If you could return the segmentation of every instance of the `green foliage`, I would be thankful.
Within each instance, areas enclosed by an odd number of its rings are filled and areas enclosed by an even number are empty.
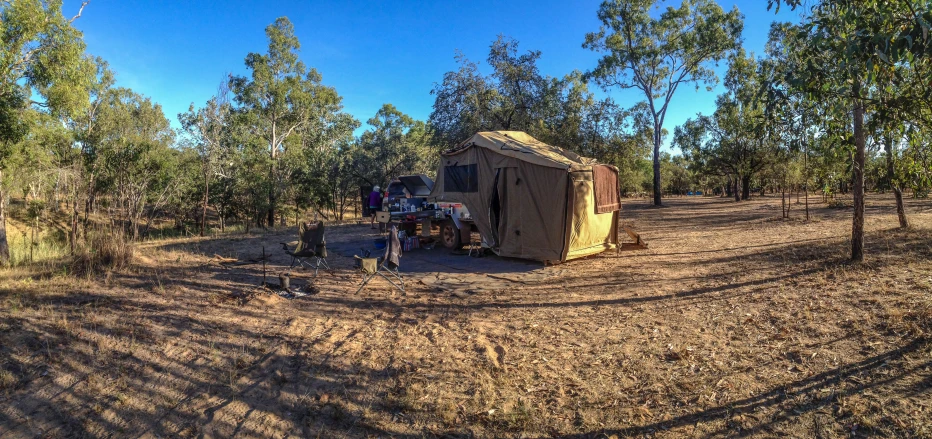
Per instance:
[[[652,16],[650,12],[655,2],[651,0],[609,0],[602,3],[597,15],[602,23],[599,31],[587,34],[584,47],[604,54],[595,69],[588,74],[604,87],[635,88],[643,93],[653,129],[654,191],[654,204],[661,205],[661,177],[660,152],[664,121],[671,98],[680,86],[690,84],[705,85],[709,91],[718,80],[710,64],[719,61],[739,46],[743,22],[743,17],[736,8],[726,13],[714,0],[684,0],[678,8],[668,7],[658,16]]]
[[[679,195],[685,195],[695,187],[695,179],[693,173],[689,168],[688,158],[680,155],[672,156],[667,153],[663,153],[661,159],[661,163],[663,191],[668,194]]]
[[[300,169],[307,147],[334,148],[337,140],[344,137],[354,124],[342,112],[341,98],[334,88],[323,85],[321,76],[314,68],[308,69],[298,58],[299,43],[291,23],[286,17],[281,17],[265,29],[269,44],[267,54],[249,53],[244,61],[252,74],[248,77],[232,77],[230,87],[234,95],[236,123],[241,131],[240,138],[248,138],[249,152],[258,152],[252,148],[261,143],[266,150],[268,164],[264,178],[257,173],[250,176],[264,179],[267,192],[267,225],[273,225],[281,198],[290,195],[294,198],[296,193],[289,194],[290,183]],[[251,165],[261,165],[262,158],[250,157]],[[259,207],[252,190],[253,207]],[[325,133],[328,137],[321,138],[319,133]]]
[[[439,151],[430,144],[430,133],[424,122],[415,120],[399,111],[392,104],[385,104],[367,123],[371,128],[363,133],[351,151],[352,171],[367,185],[386,187],[390,181],[400,175],[416,173],[435,173],[435,157]]]
[[[500,35],[491,45],[487,60],[494,72],[489,76],[484,76],[480,73],[478,64],[468,60],[460,52],[455,56],[460,66],[458,71],[445,73],[442,83],[435,86],[431,93],[436,96],[430,120],[437,143],[450,147],[481,131],[508,130],[529,131],[539,117],[543,105],[544,91],[551,78],[541,76],[536,64],[541,55],[540,51],[531,51],[518,55],[518,41]]]
[[[590,90],[583,74],[575,70],[561,79],[541,75],[536,64],[542,55],[538,50],[519,54],[517,41],[500,35],[491,45],[487,60],[493,71],[488,77],[481,74],[478,65],[457,54],[460,70],[445,74],[442,82],[432,90],[435,100],[429,123],[434,141],[441,148],[451,147],[480,131],[505,130],[522,130],[540,140],[619,167],[622,190],[627,193],[643,190],[644,161],[649,153],[650,124],[645,116],[647,106],[639,105],[625,110],[609,98],[598,100]]]
[[[729,57],[729,67],[725,79],[726,92],[716,99],[717,108],[711,116],[698,115],[695,119],[690,119],[675,129],[673,144],[680,148],[689,161],[694,172],[740,180],[743,186],[742,198],[749,196],[749,183],[761,170],[779,161],[781,152],[774,141],[773,128],[763,116],[764,105],[758,92],[762,82],[758,62],[751,56],[746,56],[742,49]]]
[[[33,108],[41,108],[47,113],[58,116],[75,113],[87,105],[87,87],[92,76],[92,64],[84,54],[85,47],[80,33],[70,25],[80,14],[86,4],[82,5],[77,15],[69,20],[62,15],[60,0],[21,0],[9,2],[0,2],[0,176],[5,170],[9,156],[13,153],[12,146],[27,136],[29,132],[29,124],[25,119],[27,111]],[[6,232],[4,202],[6,195],[0,180],[0,265],[6,265],[10,258]],[[32,101],[34,96],[40,97],[39,101]]]
[[[61,14],[62,1],[21,0],[0,3],[0,90],[0,104],[7,108],[23,108],[28,101],[31,92],[36,92],[44,101],[36,103],[56,114],[74,112],[87,105],[87,88],[92,70],[90,62],[84,55],[85,46],[80,32],[70,25],[74,18],[68,20]]]

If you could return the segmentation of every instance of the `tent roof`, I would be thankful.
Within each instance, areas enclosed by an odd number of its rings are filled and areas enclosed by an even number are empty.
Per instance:
[[[491,132],[479,132],[464,142],[449,150],[443,152],[442,155],[449,156],[462,152],[472,146],[487,148],[500,154],[542,166],[565,169],[592,165],[597,162],[593,159],[582,157],[573,152],[544,143],[520,131],[495,131]]]

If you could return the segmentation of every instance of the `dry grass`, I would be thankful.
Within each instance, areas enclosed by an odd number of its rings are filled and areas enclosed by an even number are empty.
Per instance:
[[[123,270],[129,267],[133,261],[135,250],[133,243],[120,231],[107,230],[97,230],[90,233],[85,243],[76,250],[71,262],[71,272],[77,275],[89,276],[114,270]]]
[[[54,271],[17,269],[0,275],[0,437],[64,436],[431,437],[844,437],[932,437],[932,202],[909,200],[914,230],[898,231],[890,197],[871,196],[868,205],[867,263],[853,267],[845,262],[851,212],[814,205],[814,221],[800,221],[801,209],[794,205],[793,220],[779,219],[779,197],[739,204],[717,199],[670,199],[665,209],[628,202],[622,217],[650,243],[649,251],[614,253],[541,269],[542,276],[513,282],[460,299],[415,280],[434,273],[408,274],[410,288],[405,296],[380,283],[358,296],[351,295],[357,281],[348,258],[330,257],[335,271],[316,280],[319,294],[290,302],[257,290],[262,265],[225,268],[211,262],[214,254],[245,259],[273,249],[293,230],[218,238],[181,239],[144,244],[132,264],[102,279],[65,276]],[[366,225],[334,227],[329,242],[370,231]],[[283,270],[291,260],[274,252],[269,274]],[[293,283],[309,280],[294,272]]]

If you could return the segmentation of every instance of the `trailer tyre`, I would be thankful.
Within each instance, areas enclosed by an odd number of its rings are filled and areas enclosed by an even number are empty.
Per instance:
[[[462,247],[460,232],[452,220],[447,220],[442,223],[440,233],[441,240],[444,247],[454,250],[458,249]]]

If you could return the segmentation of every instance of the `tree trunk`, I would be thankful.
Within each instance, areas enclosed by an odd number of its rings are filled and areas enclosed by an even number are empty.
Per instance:
[[[805,197],[805,209],[806,221],[810,220],[808,197],[809,192],[808,191],[808,183],[804,185]]]
[[[30,256],[29,258],[30,262],[34,262],[34,250],[36,246],[36,236],[39,225],[39,216],[37,215],[34,220],[34,223],[32,229],[30,244]]]
[[[859,100],[855,100],[854,107],[854,138],[856,150],[854,157],[852,172],[854,213],[852,222],[851,257],[852,262],[862,262],[864,258],[864,212],[865,208],[864,191],[864,173],[866,141],[863,124],[864,114],[863,104]],[[854,96],[858,98],[860,89],[859,79],[854,80]]]
[[[205,236],[206,227],[207,219],[208,199],[209,193],[209,177],[205,174],[205,192],[203,204],[201,223],[200,232],[200,236]]]
[[[787,216],[786,201],[785,186],[781,184],[781,210],[782,218],[786,218]]]
[[[267,214],[267,218],[266,222],[269,227],[274,227],[275,211],[275,196],[270,189],[269,200],[269,206]]]
[[[742,191],[741,200],[749,200],[750,196],[750,183],[751,175],[746,175],[741,178],[742,187]]]
[[[740,202],[741,198],[740,197],[740,190],[739,186],[740,184],[740,180],[738,176],[735,176],[732,183],[733,185],[733,191],[732,191],[736,202]]]
[[[900,227],[905,229],[910,227],[910,226],[904,207],[902,190],[897,186],[893,188],[895,196],[898,216]]]
[[[660,160],[661,132],[662,128],[655,116],[654,130],[653,167],[653,204],[656,206],[661,206],[662,204],[661,169]]]
[[[886,162],[887,170],[887,177],[889,186],[893,189],[896,201],[896,206],[900,227],[901,228],[909,228],[909,222],[904,208],[902,192],[895,176],[894,159],[893,155],[892,140],[888,135],[885,141]]]
[[[75,184],[73,189],[72,198],[72,213],[70,237],[70,249],[71,255],[74,255],[76,250],[76,245],[78,234],[79,211],[78,206],[77,185]]]
[[[10,255],[8,241],[6,231],[5,194],[2,187],[2,170],[0,170],[0,266],[4,267],[9,266],[10,260]]]

